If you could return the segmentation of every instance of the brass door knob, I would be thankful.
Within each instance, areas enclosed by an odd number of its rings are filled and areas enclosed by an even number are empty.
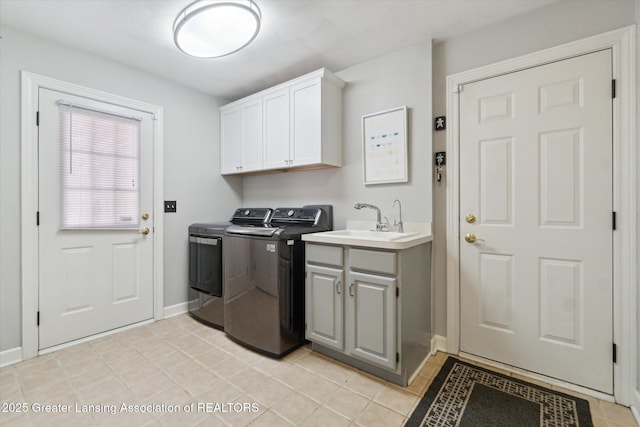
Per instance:
[[[469,243],[474,243],[477,239],[474,233],[469,233],[465,235],[465,241]]]
[[[475,223],[476,219],[476,217],[472,214],[468,214],[467,216],[466,214],[465,221],[468,223]]]
[[[149,214],[147,213],[143,213],[141,216],[142,220],[148,220],[149,218]]]
[[[143,227],[140,231],[141,234],[144,235],[148,235],[150,231],[151,230],[147,227]]]

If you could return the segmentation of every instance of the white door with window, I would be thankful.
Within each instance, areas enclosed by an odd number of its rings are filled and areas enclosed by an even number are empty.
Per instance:
[[[612,197],[612,62],[610,49],[463,85],[460,94],[460,351],[609,393],[613,393],[612,327]]]
[[[39,350],[153,318],[153,119],[150,114],[85,98],[39,88],[39,163],[38,168],[39,192]]]

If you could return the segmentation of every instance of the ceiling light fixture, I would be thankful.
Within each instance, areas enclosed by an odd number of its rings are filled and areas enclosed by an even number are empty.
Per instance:
[[[174,34],[174,40],[178,48],[188,55],[203,58],[215,58],[225,56],[240,50],[251,42],[259,32],[261,20],[261,11],[253,0],[197,0],[183,9],[176,18],[173,28]]]

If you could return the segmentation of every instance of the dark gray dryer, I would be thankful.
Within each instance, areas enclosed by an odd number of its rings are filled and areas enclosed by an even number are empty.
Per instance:
[[[226,229],[224,239],[224,313],[225,331],[230,338],[252,349],[271,356],[282,357],[304,343],[304,243],[301,239],[302,234],[332,230],[333,218],[331,205],[313,205],[300,208],[279,208],[275,210],[269,224],[257,226],[233,225]]]
[[[234,224],[256,225],[268,223],[273,211],[267,207],[258,209],[241,209],[242,212],[248,212],[244,215],[234,215],[230,222],[208,223],[194,223],[189,226],[189,312],[191,316],[208,325],[220,329],[224,329],[223,273],[223,237],[225,229]]]

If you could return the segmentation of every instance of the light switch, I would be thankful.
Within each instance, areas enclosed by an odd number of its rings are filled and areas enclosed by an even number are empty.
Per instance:
[[[164,212],[167,213],[173,212],[177,212],[177,201],[165,201],[164,204]]]

